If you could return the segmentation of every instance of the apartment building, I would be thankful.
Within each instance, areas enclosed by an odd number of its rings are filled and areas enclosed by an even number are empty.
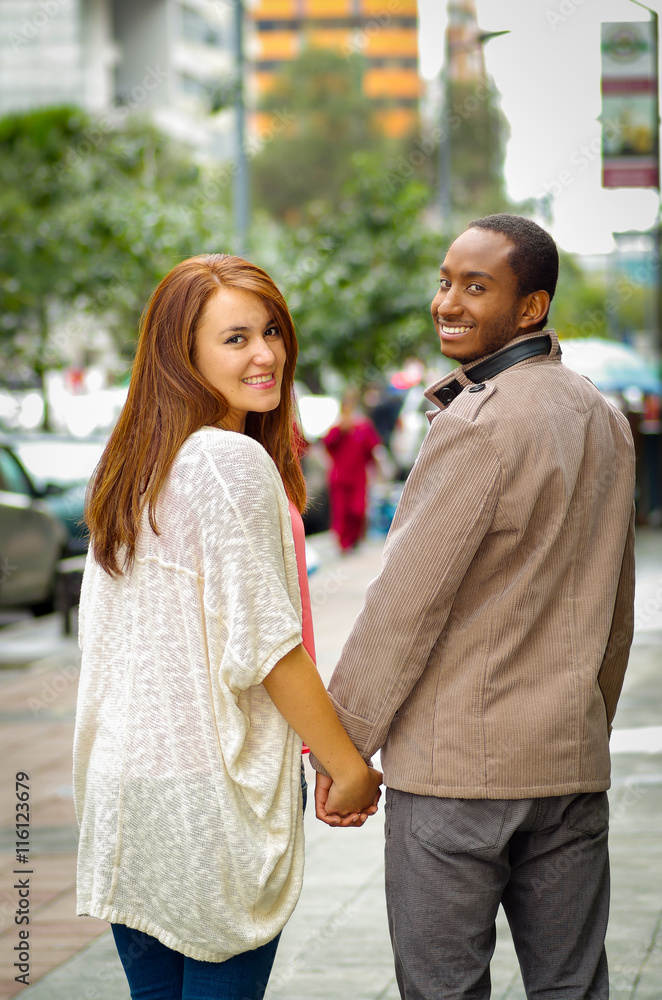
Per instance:
[[[252,5],[250,14],[253,26],[253,90],[257,101],[272,85],[274,76],[283,65],[297,57],[305,46],[332,48],[344,54],[359,53],[365,57],[366,65],[362,88],[373,104],[376,116],[386,134],[397,136],[416,129],[421,84],[418,72],[417,0],[257,0]],[[265,124],[257,117],[257,129]]]
[[[158,125],[207,154],[225,158],[232,154],[232,112],[222,110],[230,95],[233,72],[232,37],[232,5],[224,0],[0,0],[0,114],[68,103],[79,105],[93,113],[114,113],[119,119],[128,111],[150,114]]]

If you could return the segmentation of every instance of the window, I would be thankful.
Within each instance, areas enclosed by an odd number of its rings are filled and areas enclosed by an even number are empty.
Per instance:
[[[222,28],[217,25],[209,23],[198,13],[187,7],[182,7],[182,35],[185,40],[199,44],[222,47],[226,42]]]

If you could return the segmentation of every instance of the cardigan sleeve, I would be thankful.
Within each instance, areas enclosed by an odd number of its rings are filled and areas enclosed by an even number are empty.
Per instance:
[[[499,492],[501,466],[496,453],[482,427],[446,412],[433,423],[404,490],[386,543],[381,573],[367,590],[365,605],[350,634],[328,688],[341,721],[361,754],[367,759],[384,744],[393,718],[423,672],[432,648],[443,629],[462,579],[494,516]]]
[[[223,441],[223,447],[215,449],[213,439],[205,449],[200,478],[196,485],[203,543],[203,599],[210,664],[222,685],[236,694],[262,682],[279,660],[302,641],[301,614],[293,539],[287,498],[279,475],[271,459],[258,443],[243,437],[230,447]]]

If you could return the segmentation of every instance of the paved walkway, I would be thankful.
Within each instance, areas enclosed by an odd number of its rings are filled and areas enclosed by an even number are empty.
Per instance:
[[[76,644],[59,636],[56,619],[46,619],[0,631],[1,756],[4,770],[0,814],[0,999],[20,994],[31,1000],[128,1000],[128,989],[105,922],[75,917],[74,898],[76,828],[72,800],[70,761],[78,662]],[[662,841],[660,837],[662,800],[662,532],[641,531],[638,542],[637,632],[612,742],[614,769],[611,840],[613,897],[608,943],[613,1000],[660,1000],[662,996]],[[306,817],[307,867],[301,901],[285,930],[267,995],[268,1000],[340,1000],[397,1000],[383,898],[382,811],[361,830],[332,830],[316,821],[310,808]],[[345,559],[334,558],[323,539],[323,567],[311,580],[320,670],[326,681],[362,601],[365,587],[378,571],[381,545],[376,539]],[[492,972],[494,1000],[522,1000],[524,994],[506,922],[500,917]],[[30,864],[15,863],[15,774],[20,770],[30,774],[31,817]],[[30,987],[14,981],[19,929],[13,919],[19,903],[17,880],[30,878]]]

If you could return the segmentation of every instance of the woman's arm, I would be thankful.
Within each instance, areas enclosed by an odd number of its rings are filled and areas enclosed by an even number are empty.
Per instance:
[[[343,816],[346,822],[359,814],[370,815],[376,811],[382,777],[380,772],[366,765],[340,723],[314,663],[302,645],[298,645],[280,660],[263,681],[264,686],[279,712],[309,747],[333,780],[326,804],[326,813],[338,815],[337,826]]]

